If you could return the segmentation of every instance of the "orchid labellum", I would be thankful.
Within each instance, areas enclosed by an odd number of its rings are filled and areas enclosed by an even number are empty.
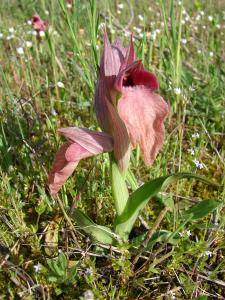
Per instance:
[[[74,128],[68,128],[60,129],[59,132],[71,141],[61,146],[53,162],[52,169],[49,176],[49,187],[52,194],[56,194],[69,176],[70,176],[80,160],[106,151],[113,151],[115,160],[122,172],[127,169],[129,161],[130,149],[139,145],[143,159],[146,165],[150,165],[154,160],[163,143],[164,137],[164,121],[169,112],[169,107],[162,97],[156,93],[159,87],[157,79],[155,75],[145,70],[141,61],[136,59],[132,38],[128,48],[124,48],[118,38],[111,46],[106,32],[104,38],[104,49],[101,61],[100,70],[100,75],[97,84],[95,95],[95,108],[99,124],[104,132],[95,132],[88,129]]]

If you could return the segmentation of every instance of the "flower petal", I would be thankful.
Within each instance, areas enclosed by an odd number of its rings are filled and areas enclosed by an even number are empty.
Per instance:
[[[85,128],[69,127],[67,128],[62,128],[58,130],[59,133],[69,139],[78,144],[87,150],[94,155],[104,152],[112,151],[113,147],[113,141],[112,137],[108,134],[103,132],[98,132]]]
[[[117,57],[117,61],[119,62],[118,67],[119,67],[118,70],[117,74],[118,74],[120,67],[120,66],[123,62],[125,58],[127,49],[123,47],[122,42],[118,37],[113,43],[112,45],[112,49],[114,53],[114,56]]]
[[[108,113],[110,122],[111,124],[110,129],[111,127],[111,134],[113,138],[114,144],[114,155],[117,162],[122,172],[127,170],[129,162],[130,156],[130,141],[126,126],[125,125],[123,121],[120,117],[117,111],[114,107],[110,102],[107,102]]]
[[[150,165],[154,160],[158,152],[163,145],[164,137],[164,121],[169,112],[169,108],[168,104],[164,101],[162,97],[154,93],[149,89],[143,86],[137,86],[133,87],[129,87],[123,88],[123,95],[119,101],[118,106],[119,115],[125,123],[131,139],[132,144],[134,147],[138,144],[140,145],[141,151],[144,161],[146,165]]]
[[[120,69],[121,64],[124,59],[124,49],[121,44],[121,42],[117,39],[111,47],[106,30],[104,36],[104,49],[101,61],[100,68],[100,76],[96,86],[95,95],[95,109],[98,121],[101,127],[104,131],[110,132],[110,125],[108,119],[109,118],[107,114],[108,112],[107,105],[107,101],[111,102],[115,102],[117,98],[118,94],[114,87],[114,83],[117,75]]]
[[[67,179],[73,172],[77,165],[79,161],[68,161],[65,155],[68,148],[73,144],[69,143],[68,143],[61,146],[58,152],[57,152],[52,165],[52,168],[49,175],[48,180],[49,189],[51,194],[56,194],[60,189]]]
[[[109,77],[115,76],[118,74],[121,64],[121,62],[123,54],[123,49],[119,41],[115,41],[117,42],[112,46],[111,45],[108,38],[107,32],[105,30],[104,37],[104,49],[101,61],[100,68],[100,76]]]
[[[53,194],[57,193],[61,187],[72,173],[77,165],[81,159],[87,158],[101,153],[105,151],[112,151],[113,148],[112,137],[105,133],[95,132],[88,129],[82,128],[63,128],[59,130],[60,133],[75,142],[67,143],[61,146],[54,159],[51,171],[49,177],[48,181],[49,185],[50,193]]]
[[[130,86],[132,87],[138,85],[142,85],[154,91],[159,89],[159,84],[156,76],[152,73],[145,70],[143,65],[141,61],[135,61],[120,72],[117,77],[115,83],[115,87],[118,91],[122,91],[123,87],[127,87]]]
[[[126,53],[125,58],[123,62],[120,67],[120,72],[125,69],[131,64],[135,62],[136,58],[135,52],[134,50],[133,39],[132,35],[131,35],[129,47],[126,49]]]

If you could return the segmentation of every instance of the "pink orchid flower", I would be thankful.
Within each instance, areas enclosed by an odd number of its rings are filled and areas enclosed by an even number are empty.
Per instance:
[[[104,50],[100,67],[100,74],[95,93],[95,108],[98,120],[101,127],[104,132],[96,132],[88,129],[71,127],[58,130],[59,132],[71,141],[61,146],[54,159],[48,182],[51,194],[57,193],[61,187],[72,173],[81,159],[99,154],[103,152],[113,151],[116,160],[121,170],[126,170],[128,165],[131,145],[134,147],[139,144],[143,159],[146,165],[150,165],[154,160],[163,143],[164,137],[164,121],[169,112],[169,107],[162,97],[155,93],[159,86],[156,76],[144,69],[141,61],[137,60],[134,51],[132,37],[128,48],[124,48],[118,39],[111,46],[106,32],[104,38]]]
[[[123,47],[119,38],[111,45],[105,32],[104,41],[104,51],[101,62],[100,71],[100,77],[97,86],[95,97],[95,107],[98,120],[103,130],[109,133],[113,136],[114,144],[114,154],[116,159],[122,170],[126,169],[129,159],[129,146],[130,140],[133,147],[140,146],[142,156],[146,165],[150,165],[154,161],[157,154],[163,144],[164,136],[164,121],[169,112],[169,107],[162,97],[155,92],[159,88],[159,84],[155,75],[145,70],[141,61],[136,59],[133,44],[132,37],[128,48]]]
[[[39,15],[34,15],[32,18],[32,25],[33,29],[37,31],[37,32],[42,31],[46,31],[48,26],[48,22],[47,21],[43,21],[40,17]]]

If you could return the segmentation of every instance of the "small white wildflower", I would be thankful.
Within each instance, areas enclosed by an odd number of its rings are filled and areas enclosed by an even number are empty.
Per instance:
[[[199,163],[198,166],[199,169],[203,169],[204,167],[205,166],[201,163]]]
[[[37,31],[33,30],[32,33],[32,35],[37,36]]]
[[[121,10],[117,9],[117,14],[121,14]]]
[[[7,35],[6,40],[10,40],[14,38],[16,36],[13,35],[9,35],[11,36],[8,36]]]
[[[208,16],[208,19],[211,23],[213,21],[213,17],[212,16]]]
[[[124,36],[125,34],[125,38],[126,37],[130,36],[130,32],[129,31],[125,31]]]
[[[39,34],[40,37],[44,37],[45,36],[45,32],[44,31],[40,31]]]
[[[0,39],[4,38],[3,37],[3,33],[0,33]]]
[[[57,82],[57,86],[60,88],[65,88],[63,82],[59,82],[61,81]]]
[[[149,11],[152,11],[152,7],[150,5],[148,8]]]
[[[48,15],[49,15],[49,11],[47,10],[45,10],[45,14]]]
[[[176,296],[174,295],[172,295],[171,298],[171,300],[176,300]]]
[[[185,23],[185,20],[181,20],[182,25],[186,24]]]
[[[219,29],[221,29],[221,25],[220,24],[216,24],[216,28]]]
[[[156,38],[156,34],[157,35],[155,31],[153,32],[152,32],[151,36],[151,40],[153,40],[153,42]]]
[[[211,251],[206,251],[202,253],[201,253],[200,257],[207,256],[211,257],[213,254]]]
[[[191,148],[192,149],[188,149],[188,152],[192,155],[196,154],[195,153],[195,150]]]
[[[187,23],[190,19],[190,16],[187,14],[185,18],[185,20]]]
[[[31,48],[32,46],[33,45],[31,41],[26,41],[25,44],[27,48]]]
[[[138,15],[138,17],[140,21],[144,21],[144,17],[142,15]]]
[[[182,14],[186,15],[187,13],[185,9],[183,7]]]
[[[212,57],[214,56],[214,53],[213,52],[209,52],[209,56]]]
[[[92,291],[90,290],[86,290],[88,291],[85,291],[83,295],[84,299],[85,300],[94,300],[94,296]]]
[[[197,31],[198,29],[198,27],[196,26],[194,26],[194,30]]]
[[[30,20],[28,20],[27,23],[28,25],[32,25],[32,21]]]
[[[18,47],[17,49],[16,47],[16,50],[18,54],[23,55],[24,53],[24,51],[22,47]]]
[[[202,52],[202,51],[198,49],[197,52],[199,54],[203,53]]]
[[[38,264],[34,265],[34,269],[36,273],[40,272],[40,271],[42,267],[39,262]]]
[[[181,5],[182,3],[182,1],[178,1],[178,5]]]
[[[203,17],[205,13],[204,12],[204,11],[200,11],[200,13]]]
[[[206,26],[204,25],[201,27],[204,29],[206,29]]]
[[[194,159],[193,162],[196,166],[197,168],[202,169],[204,168],[203,164],[201,163],[196,159]]]
[[[136,28],[136,32],[140,34],[142,31],[142,29],[140,28]]]
[[[86,268],[84,271],[85,275],[92,275],[93,273],[93,272],[92,268]]]
[[[181,89],[177,87],[175,89],[174,87],[174,92],[176,95],[180,95],[181,93]]]
[[[71,7],[73,6],[69,3],[67,3],[66,7],[69,9],[73,8]]]
[[[192,133],[192,138],[199,138],[200,136],[198,132],[197,132],[193,134]]]
[[[161,32],[160,29],[156,29],[155,32],[158,34]]]
[[[193,92],[195,90],[193,86],[190,86],[189,89],[190,92]]]
[[[53,107],[51,110],[52,117],[53,116],[57,116],[57,113]],[[59,248],[58,253],[61,253],[63,251],[60,249]]]
[[[183,38],[184,39],[181,39],[182,44],[186,44],[187,42],[187,40]]]
[[[192,235],[190,230],[187,230],[186,233],[187,236],[190,237]]]
[[[202,16],[198,15],[196,17],[196,21],[199,21],[201,17]]]
[[[179,236],[182,237],[186,237],[184,236],[190,237],[192,235],[190,230],[184,230],[186,231],[179,232]]]
[[[150,22],[150,25],[153,27],[155,24],[154,20],[153,22]]]
[[[207,251],[204,253],[210,257],[214,254],[210,251]]]
[[[124,4],[122,3],[120,3],[116,6],[120,9],[123,9],[124,8]]]
[[[197,167],[199,165],[199,161],[196,159],[194,159],[193,162]]]
[[[105,23],[103,22],[101,22],[98,27],[100,29],[104,29],[105,27]]]
[[[143,33],[140,33],[139,36],[141,38],[143,38],[144,34],[143,36]]]
[[[15,31],[16,30],[12,27],[10,27],[9,30],[10,33],[14,33]]]

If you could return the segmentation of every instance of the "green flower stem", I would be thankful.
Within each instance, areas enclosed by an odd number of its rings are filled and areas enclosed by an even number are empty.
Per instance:
[[[113,157],[111,157],[111,179],[112,191],[112,195],[114,200],[116,212],[117,216],[120,216],[123,212],[127,202],[129,195],[124,176],[122,174]]]

